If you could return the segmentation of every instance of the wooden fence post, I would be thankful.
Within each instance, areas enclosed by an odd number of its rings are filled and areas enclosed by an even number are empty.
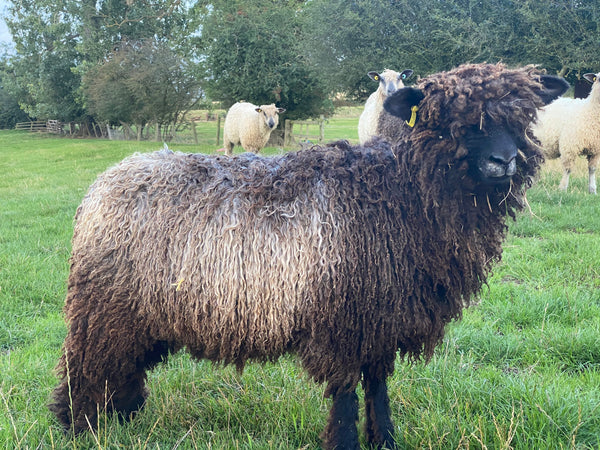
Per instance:
[[[220,114],[217,113],[217,126],[216,141],[216,145],[219,146],[220,144],[220,130],[221,124],[220,126],[221,121],[221,117]]]
[[[194,120],[191,121],[191,126],[193,134],[195,145],[198,145],[198,139],[197,135],[196,124]]]
[[[324,124],[325,120],[324,119],[324,115],[320,115],[319,130],[320,128],[319,135],[319,141],[321,144],[324,140]]]
[[[293,128],[293,123],[288,119],[285,120],[284,133],[284,147],[289,147],[291,143],[292,132]]]

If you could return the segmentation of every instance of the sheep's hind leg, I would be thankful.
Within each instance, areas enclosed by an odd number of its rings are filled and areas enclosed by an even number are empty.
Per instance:
[[[121,377],[120,381],[120,386],[115,383],[115,389],[111,396],[107,411],[113,411],[118,413],[120,418],[126,420],[130,419],[144,406],[147,393],[145,386],[147,371],[152,368],[161,361],[166,360],[169,350],[168,344],[163,341],[158,341],[147,346],[145,351],[135,358],[135,371],[126,377]]]
[[[396,449],[394,437],[394,426],[390,416],[389,400],[386,383],[385,375],[377,373],[373,366],[369,366],[363,369],[363,386],[365,398],[365,414],[366,418],[365,427],[365,433],[367,442],[379,449]]]
[[[358,420],[358,398],[354,388],[350,387],[333,389],[330,385],[329,391],[331,394],[333,401],[327,425],[322,435],[323,441],[323,448],[326,450],[359,450],[358,434],[356,425]]]
[[[107,412],[118,412],[120,419],[130,419],[144,404],[147,393],[145,388],[146,370],[161,362],[168,352],[168,343],[148,340],[144,343],[137,341],[142,333],[134,327],[123,326],[120,336],[105,336],[98,326],[92,333],[86,318],[79,318],[71,321],[70,330],[64,345],[64,354],[59,365],[62,376],[61,382],[53,394],[53,401],[49,406],[65,428],[77,434],[88,429],[95,429],[98,425],[98,413],[103,410]],[[103,346],[110,342],[116,343],[112,348]]]

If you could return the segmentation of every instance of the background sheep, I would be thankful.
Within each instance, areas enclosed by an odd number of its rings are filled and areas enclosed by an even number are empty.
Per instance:
[[[596,194],[596,180],[595,174],[600,158],[600,83],[597,74],[588,73],[583,76],[593,84],[590,94],[584,99],[560,98],[541,110],[537,122],[534,126],[534,134],[540,141],[548,158],[560,158],[563,169],[563,175],[559,187],[565,192],[568,188],[570,174],[577,157],[581,155],[587,157],[589,174],[588,187],[589,193]]]
[[[531,69],[507,70],[501,65],[469,65],[421,80],[419,88],[404,88],[386,101],[387,110],[404,118],[417,103],[420,115],[414,128],[394,147],[377,138],[367,146],[352,147],[344,141],[272,157],[245,154],[232,158],[165,152],[132,156],[99,176],[77,210],[65,312],[69,327],[58,368],[62,379],[50,408],[65,426],[78,432],[96,424],[100,407],[129,416],[144,404],[146,371],[173,352],[185,347],[194,357],[234,364],[241,370],[249,359],[261,361],[274,359],[285,352],[295,352],[308,373],[318,382],[327,382],[326,394],[334,400],[323,436],[325,449],[358,449],[358,399],[355,390],[360,381],[364,389],[366,441],[378,447],[395,447],[386,384],[397,356],[429,359],[444,334],[445,323],[460,316],[463,308],[484,283],[493,262],[500,258],[506,215],[513,217],[541,161],[541,153],[526,134],[539,106],[565,91],[564,85]]]
[[[274,104],[257,106],[250,103],[242,102],[238,102],[231,106],[226,115],[223,134],[225,149],[227,155],[232,155],[233,149],[235,145],[241,145],[245,151],[258,153],[264,147],[268,141],[272,131],[277,127],[279,118],[278,114],[285,112],[285,108],[277,108]]]
[[[407,79],[413,74],[413,70],[405,70],[400,73],[386,68],[383,72],[379,73],[374,71],[368,72],[368,76],[373,80],[379,83],[378,89],[370,95],[365,104],[364,110],[359,118],[358,128],[359,142],[363,144],[372,138],[377,135],[377,128],[379,116],[384,114],[383,104],[386,98],[404,86],[403,81]]]

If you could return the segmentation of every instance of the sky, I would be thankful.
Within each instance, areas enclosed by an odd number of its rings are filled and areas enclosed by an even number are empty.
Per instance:
[[[11,35],[4,21],[4,16],[6,7],[8,6],[8,2],[5,0],[0,0],[0,43],[8,43],[12,41]]]

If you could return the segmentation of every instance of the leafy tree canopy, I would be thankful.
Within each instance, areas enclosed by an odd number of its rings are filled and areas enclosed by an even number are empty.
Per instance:
[[[25,94],[21,92],[20,95],[15,95],[15,89],[11,89],[14,85],[14,77],[12,69],[9,64],[0,61],[0,129],[8,129],[13,128],[19,122],[28,121],[29,119],[28,115],[20,108],[19,102],[19,98]]]
[[[166,43],[150,40],[131,42],[123,42],[104,63],[86,73],[83,84],[88,111],[100,120],[112,123],[126,122],[142,126],[150,122],[161,124],[177,123],[188,110],[196,104],[201,97],[200,82],[193,69],[184,59],[176,54]]]
[[[222,0],[211,2],[211,7],[202,24],[202,34],[206,48],[205,66],[208,74],[206,89],[211,98],[222,100],[226,107],[241,100],[259,104],[274,103],[287,109],[286,118],[302,118],[327,112],[330,105],[320,77],[314,73],[304,57],[301,45],[302,21],[302,7],[304,2],[296,0],[258,0],[252,1]]]
[[[467,62],[502,61],[510,65],[537,64],[551,72],[567,76],[571,82],[582,73],[600,71],[599,34],[600,2],[594,0],[334,0],[11,0],[6,19],[15,39],[16,54],[10,58],[11,77],[5,88],[31,117],[75,120],[93,111],[107,120],[115,121],[114,112],[119,111],[130,120],[133,115],[148,116],[143,106],[152,102],[142,98],[131,99],[130,104],[142,109],[135,112],[121,104],[111,114],[101,103],[83,95],[82,81],[99,69],[106,78],[116,67],[102,67],[126,45],[151,42],[165,44],[187,69],[179,73],[185,78],[194,66],[195,76],[211,100],[220,100],[227,106],[241,99],[255,103],[275,103],[287,109],[286,117],[299,118],[321,114],[330,110],[329,98],[341,92],[362,100],[376,87],[366,75],[370,70],[413,69],[418,77]],[[112,92],[126,91],[131,95],[146,95],[143,90],[114,85]],[[123,97],[114,94],[115,102]]]

